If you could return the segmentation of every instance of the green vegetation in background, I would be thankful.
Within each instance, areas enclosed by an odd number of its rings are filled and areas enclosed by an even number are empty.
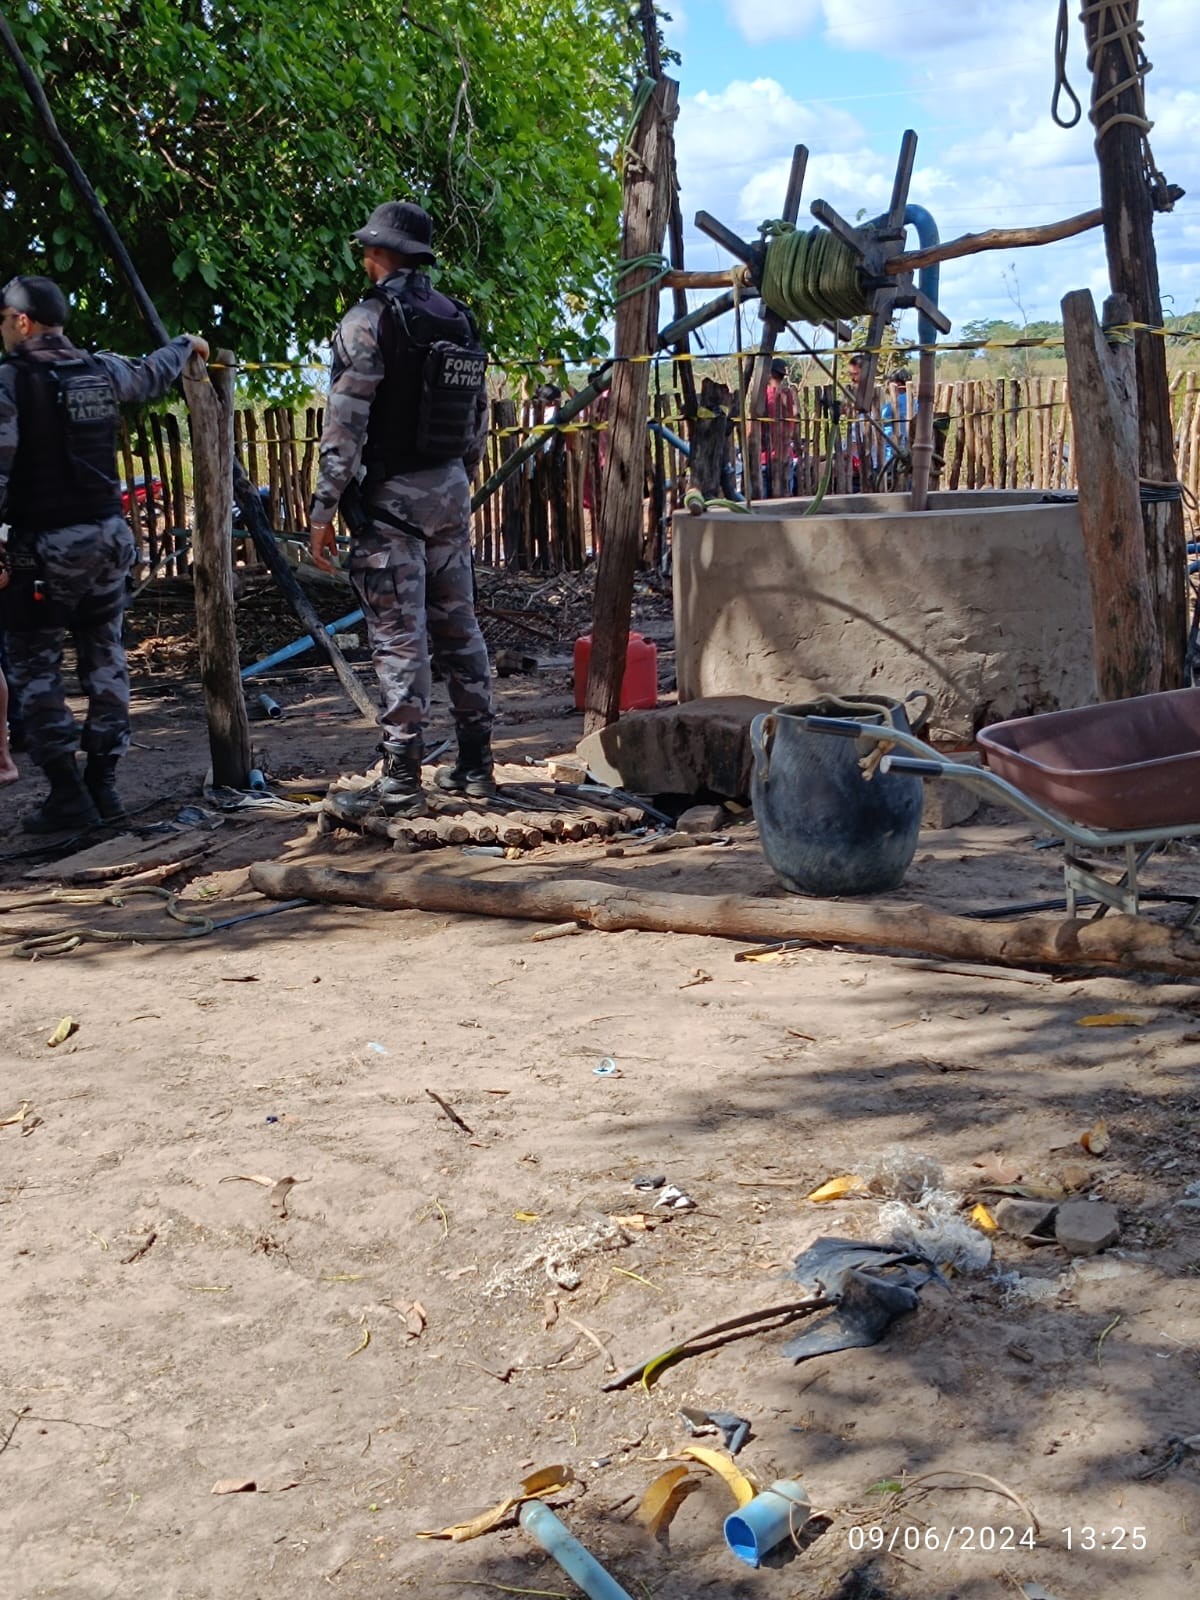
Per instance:
[[[382,199],[416,198],[434,215],[441,285],[473,302],[492,350],[592,356],[609,313],[621,198],[611,156],[628,116],[643,40],[626,7],[593,0],[425,0],[411,8],[381,0],[240,0],[148,0],[99,6],[92,0],[27,0],[9,9],[10,25],[46,88],[61,130],[106,205],[168,327],[201,331],[245,360],[291,360],[316,350],[363,283],[360,260],[347,239]],[[31,108],[6,56],[0,63],[0,255],[4,272],[43,272],[63,282],[77,304],[72,327],[81,342],[131,351],[147,343],[136,310],[97,245],[92,225],[34,130]],[[288,389],[289,377],[264,375],[259,388]]]

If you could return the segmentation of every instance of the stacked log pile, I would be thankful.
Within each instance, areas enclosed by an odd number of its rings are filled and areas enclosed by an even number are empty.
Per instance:
[[[346,829],[388,839],[401,851],[471,845],[529,851],[547,842],[570,842],[631,832],[645,821],[641,809],[606,794],[594,795],[576,792],[570,785],[524,781],[529,769],[511,765],[497,767],[498,792],[491,800],[479,801],[427,790],[431,815],[417,818],[388,818],[377,812],[358,815],[358,791],[367,781],[330,791],[323,804],[322,830]]]

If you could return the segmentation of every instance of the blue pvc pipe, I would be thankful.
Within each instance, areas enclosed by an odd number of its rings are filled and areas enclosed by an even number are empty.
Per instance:
[[[241,669],[240,678],[245,680],[263,671],[269,670],[299,655],[313,647],[312,638],[307,634],[278,651],[256,662]],[[327,634],[332,635],[353,625],[363,618],[363,611],[359,609],[331,623],[325,625],[324,630]]]
[[[907,204],[903,222],[916,228],[920,245],[924,248],[940,243],[940,234],[935,221],[930,212],[918,205]],[[935,305],[939,305],[940,267],[937,263],[920,269],[918,277],[919,288]],[[923,345],[933,345],[937,342],[938,329],[923,313],[918,312],[918,340]],[[878,228],[888,221],[886,214],[874,219],[865,226]]]
[[[940,242],[939,230],[933,217],[925,208],[910,203],[905,209],[905,223],[916,228],[920,246],[925,249]],[[918,278],[919,288],[936,307],[939,303],[940,266],[936,263],[920,269]],[[938,332],[936,326],[922,313],[918,313],[918,338],[922,345],[936,344]]]
[[[677,450],[686,458],[690,459],[690,446],[680,437],[664,425],[656,420],[648,421],[649,430],[663,439]]]
[[[633,1600],[630,1595],[570,1533],[553,1511],[539,1500],[529,1500],[522,1505],[519,1516],[521,1526],[582,1590],[592,1600]]]

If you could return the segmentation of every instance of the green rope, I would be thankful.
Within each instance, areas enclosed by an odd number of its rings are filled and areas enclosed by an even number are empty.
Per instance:
[[[618,176],[623,179],[626,155],[632,151],[632,141],[642,115],[656,88],[657,80],[646,75],[640,81],[635,92],[629,119],[621,135],[614,158],[614,166]]]
[[[670,264],[661,253],[649,253],[619,262],[615,272],[615,278],[618,282],[624,276],[633,270],[650,269],[651,275],[645,281],[631,288],[623,290],[614,296],[614,305],[643,292],[662,281],[671,270]]]
[[[750,509],[746,504],[718,497],[707,499],[699,489],[692,488],[686,492],[684,498],[684,508],[692,515],[697,516],[712,508],[724,509],[742,514],[750,514]]]
[[[799,320],[817,324],[834,319],[849,319],[866,313],[870,308],[861,281],[859,259],[853,250],[829,230],[817,226],[802,233],[784,223],[764,223],[760,230],[768,240],[761,278],[761,297],[768,307],[785,321]]]

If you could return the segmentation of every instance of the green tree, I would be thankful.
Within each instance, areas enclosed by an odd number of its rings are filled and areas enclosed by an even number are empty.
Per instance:
[[[327,337],[338,311],[362,291],[361,265],[348,236],[383,198],[417,198],[434,216],[442,285],[472,300],[494,353],[594,355],[610,300],[621,197],[611,158],[628,114],[642,40],[623,7],[596,0],[425,0],[412,8],[375,0],[25,0],[10,11],[10,24],[43,82],[61,128],[108,209],[167,325],[208,332],[249,360],[284,361],[309,353]],[[0,253],[9,271],[41,271],[61,280],[77,300],[73,326],[82,339],[126,349],[146,340],[129,296],[114,278],[86,216],[40,141],[16,73],[5,56],[0,61],[0,228]]]

